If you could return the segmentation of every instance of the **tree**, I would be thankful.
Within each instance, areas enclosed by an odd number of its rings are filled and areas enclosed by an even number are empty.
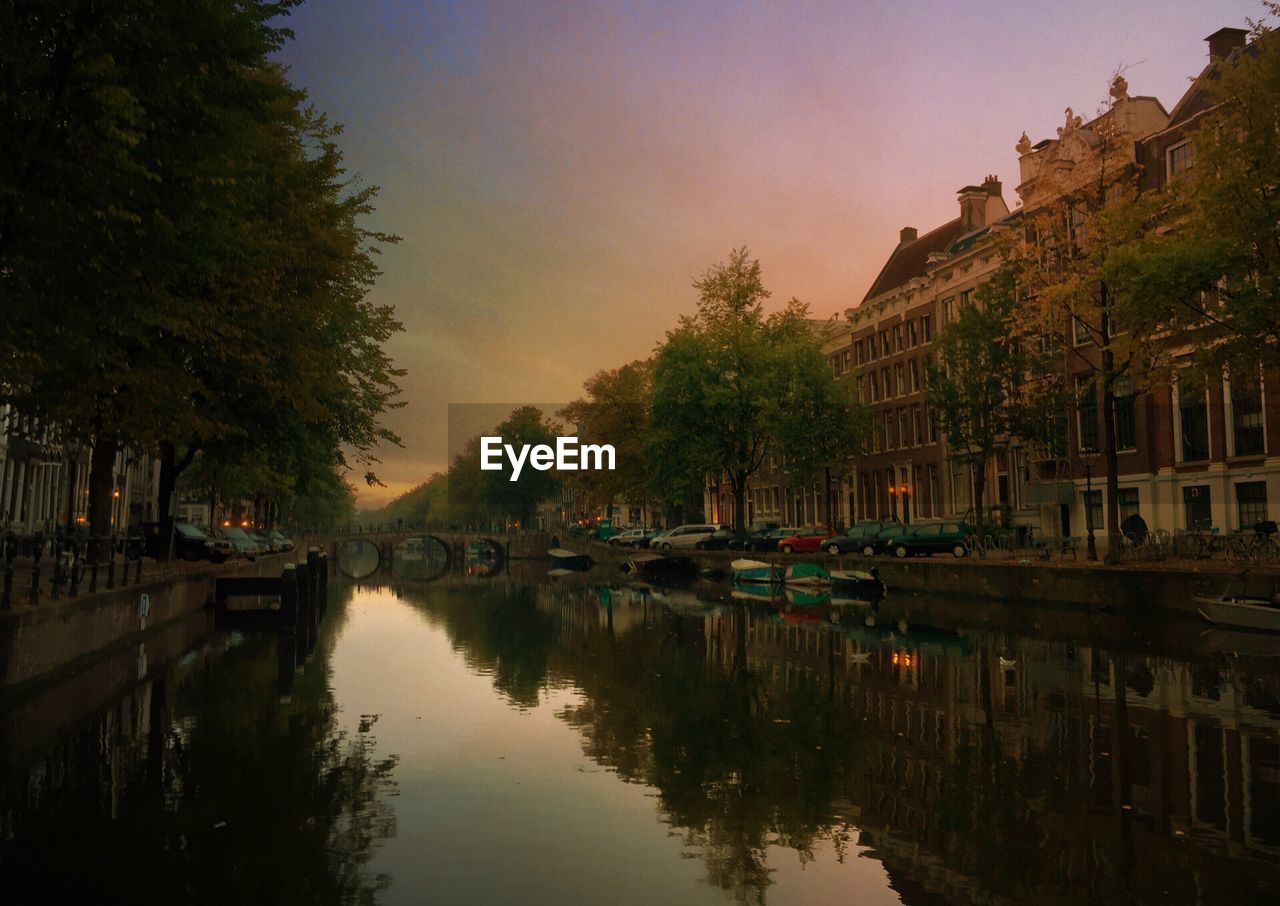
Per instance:
[[[254,449],[281,469],[305,469],[301,452],[356,462],[373,483],[374,447],[397,439],[380,420],[396,404],[398,375],[382,345],[400,327],[391,308],[369,303],[377,246],[395,239],[363,228],[376,188],[355,186],[343,169],[336,128],[314,112],[270,57],[290,35],[277,21],[295,2],[168,3],[155,0],[49,5],[12,0],[0,5],[0,92],[4,97],[0,152],[0,288],[6,301],[6,333],[0,340],[0,396],[19,412],[60,428],[62,435],[91,441],[90,524],[97,535],[108,531],[115,454],[126,445],[159,452],[162,461],[159,509],[166,522],[179,475],[202,447]]]
[[[582,443],[613,445],[616,469],[584,471],[577,474],[577,481],[587,494],[605,505],[606,513],[611,514],[614,502],[619,500],[642,502],[648,497],[648,475],[644,453],[645,437],[649,429],[651,393],[648,362],[636,361],[610,371],[600,371],[583,384],[588,395],[567,405],[558,415],[571,426],[576,426]]]
[[[735,501],[734,526],[739,532],[746,529],[745,493],[749,479],[760,471],[772,454],[801,474],[851,452],[857,424],[852,395],[837,388],[806,306],[793,299],[781,311],[765,316],[762,303],[771,295],[762,285],[760,264],[744,247],[734,250],[726,263],[715,265],[693,283],[699,293],[698,314],[684,317],[655,355],[653,370],[652,432],[647,446],[655,477],[665,485],[668,494],[687,494],[708,476],[727,477]]]
[[[474,523],[500,518],[505,522],[516,522],[523,528],[531,525],[538,505],[553,498],[559,485],[559,478],[552,470],[537,470],[526,460],[517,481],[511,481],[512,467],[504,453],[499,470],[482,470],[480,436],[470,439],[451,464],[447,476],[450,512],[457,518]],[[560,428],[535,407],[523,406],[516,409],[487,436],[500,436],[503,443],[517,450],[524,446],[546,445],[554,449]]]
[[[1037,415],[1044,411],[1053,373],[1049,356],[1040,351],[1033,338],[1022,336],[1019,322],[1021,262],[1011,258],[975,291],[974,303],[961,308],[954,319],[942,327],[936,339],[937,360],[929,364],[927,395],[947,439],[950,458],[968,464],[973,477],[975,528],[980,538],[983,532],[986,467],[995,452],[1016,435],[1027,439],[1038,434],[1044,422]]]
[[[1170,332],[1194,332],[1193,360],[1203,374],[1221,374],[1224,368],[1251,370],[1280,368],[1280,159],[1276,137],[1280,127],[1280,34],[1262,22],[1254,24],[1247,50],[1215,64],[1210,76],[1202,82],[1210,108],[1190,134],[1192,167],[1172,183],[1160,200],[1167,208],[1159,229],[1150,230],[1122,261],[1127,277],[1143,287],[1150,306],[1159,313]],[[1266,3],[1269,12],[1280,15],[1280,4]]]

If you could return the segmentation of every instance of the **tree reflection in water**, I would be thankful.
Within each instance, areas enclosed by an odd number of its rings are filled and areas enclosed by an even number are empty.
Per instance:
[[[306,668],[290,682],[279,673],[305,657],[273,634],[223,637],[162,674],[145,679],[105,712],[79,725],[38,756],[7,766],[0,780],[4,827],[0,842],[0,900],[9,903],[90,903],[109,890],[118,901],[184,903],[288,902],[331,903],[372,902],[389,881],[364,869],[377,843],[395,833],[395,820],[388,797],[393,791],[394,758],[378,758],[372,731],[348,734],[338,726],[325,668],[350,595],[337,590]]]
[[[543,686],[574,686],[583,694],[561,717],[581,733],[584,752],[624,780],[654,787],[664,818],[685,840],[688,855],[705,860],[708,881],[741,901],[764,903],[771,886],[770,849],[789,848],[804,862],[829,851],[841,862],[853,851],[881,860],[895,889],[908,901],[1254,901],[1274,887],[1280,843],[1280,765],[1280,676],[1272,659],[1258,665],[1204,653],[1189,661],[1148,650],[1135,653],[1090,646],[1087,640],[1052,641],[990,629],[927,633],[876,636],[764,607],[717,606],[669,595],[665,607],[645,592],[567,585],[494,585],[398,591],[445,625],[453,643],[514,705],[531,706]]]

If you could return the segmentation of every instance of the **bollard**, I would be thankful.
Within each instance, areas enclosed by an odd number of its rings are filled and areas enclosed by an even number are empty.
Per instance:
[[[62,542],[55,542],[55,556],[54,569],[51,584],[51,600],[55,601],[59,600],[61,596],[62,586],[65,580],[65,571],[66,567],[65,554],[61,549]]]
[[[43,535],[37,534],[34,540],[33,557],[33,561],[29,599],[32,605],[37,605],[39,601],[39,587],[41,568],[41,557],[43,549]]]
[[[14,578],[14,561],[17,554],[15,537],[10,533],[4,538],[2,546],[4,563],[3,582],[3,589],[0,593],[0,610],[10,610],[12,606],[12,594]]]
[[[110,590],[114,588],[115,568],[115,557],[114,542],[109,547],[108,552],[106,588]]]
[[[280,600],[281,604],[279,628],[283,631],[291,633],[295,631],[297,619],[299,599],[298,570],[295,564],[288,564],[283,569],[280,581]]]
[[[125,540],[122,552],[122,567],[120,585],[123,588],[128,586],[128,575],[129,571],[128,567],[130,544],[128,540]]]

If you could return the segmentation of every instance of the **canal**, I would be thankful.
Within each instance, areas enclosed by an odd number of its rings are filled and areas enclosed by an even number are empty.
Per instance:
[[[890,599],[879,611],[800,600],[743,600],[710,583],[679,591],[627,586],[614,577],[484,578],[453,574],[435,582],[336,583],[328,613],[315,638],[301,641],[260,629],[212,629],[203,615],[99,666],[95,681],[69,676],[0,712],[0,903],[112,901],[183,903],[652,903],[1274,902],[1280,876],[1280,663],[1273,640],[1206,633],[1194,622],[1142,625],[1115,614]]]

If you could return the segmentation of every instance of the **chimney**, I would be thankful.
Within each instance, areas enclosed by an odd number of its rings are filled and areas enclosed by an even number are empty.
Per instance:
[[[996,175],[988,175],[983,182],[982,187],[992,197],[1002,198],[1002,184]]]
[[[1226,27],[1221,29],[1204,39],[1208,44],[1211,61],[1218,61],[1227,58],[1234,50],[1242,48],[1246,45],[1249,32],[1243,29]]]
[[[980,228],[985,225],[987,200],[990,196],[985,184],[981,186],[968,185],[958,191],[960,209],[961,235]]]
[[[912,227],[903,227],[900,232],[900,241],[899,245],[902,246],[915,241],[918,237],[918,232],[916,228]]]

